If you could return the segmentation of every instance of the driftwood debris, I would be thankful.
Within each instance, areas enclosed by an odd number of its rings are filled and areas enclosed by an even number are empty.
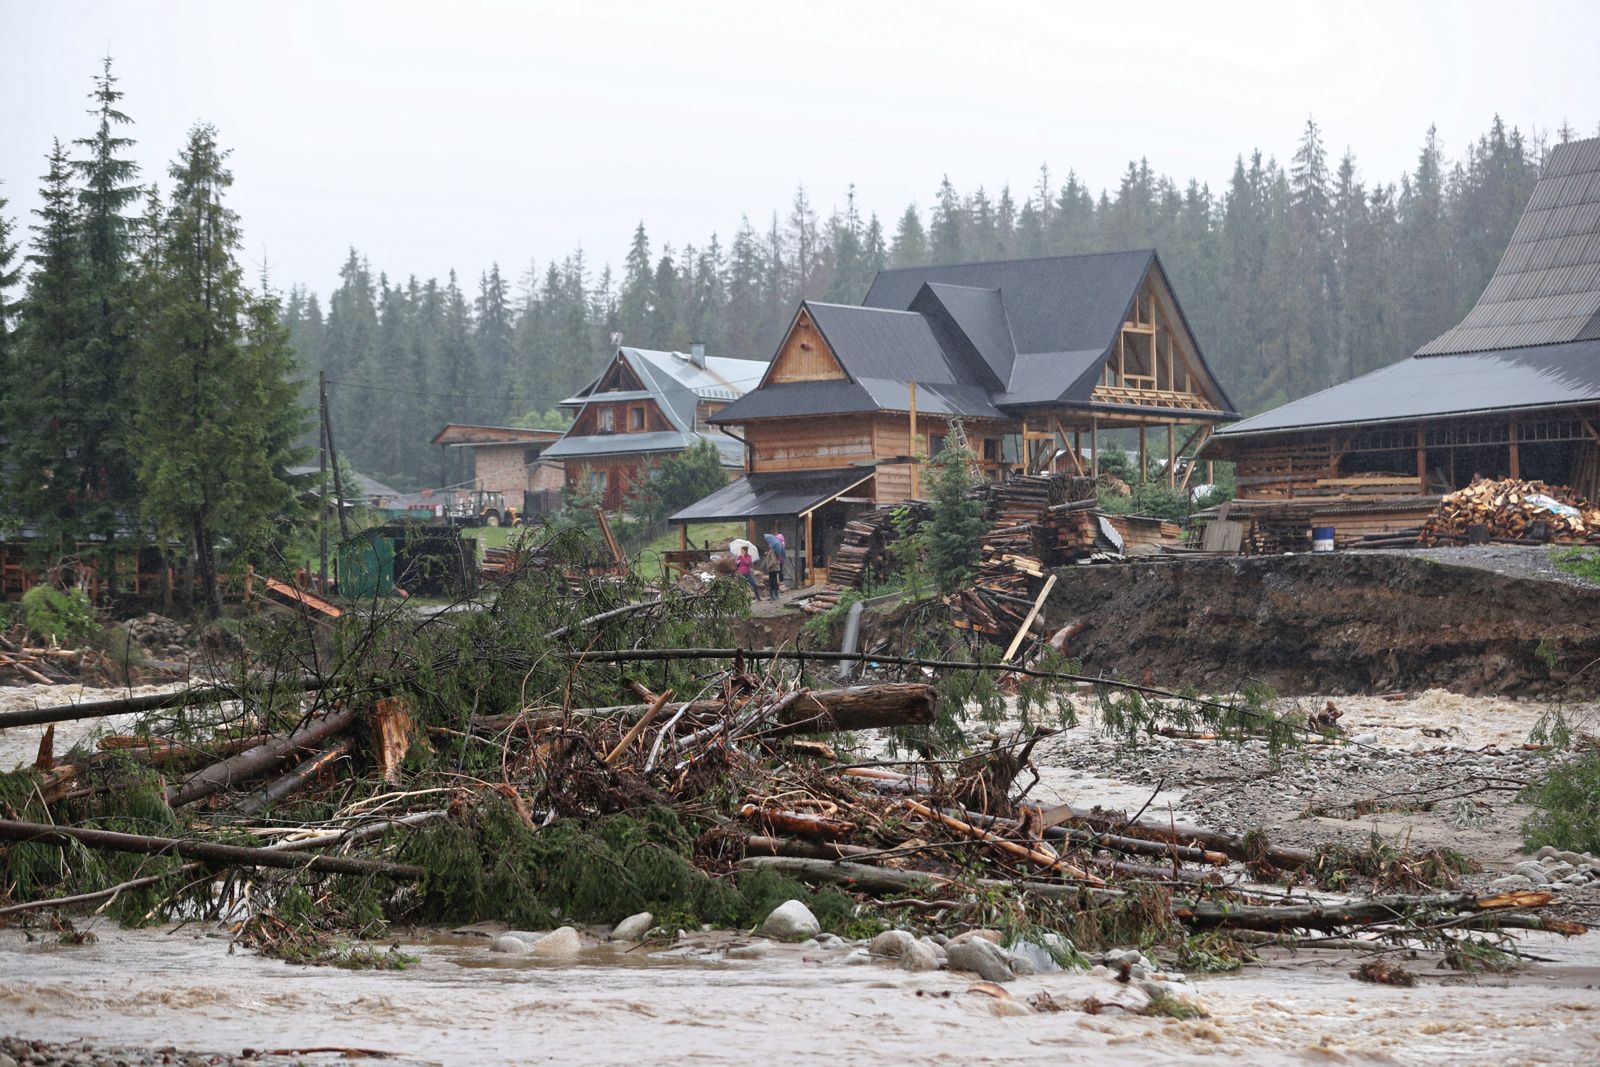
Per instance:
[[[51,844],[62,846],[74,842],[96,849],[157,855],[169,854],[232,866],[302,869],[331,874],[380,875],[405,880],[416,880],[426,872],[420,867],[351,857],[308,855],[292,852],[193,840],[130,834],[89,828],[60,826],[0,819],[0,839]]]

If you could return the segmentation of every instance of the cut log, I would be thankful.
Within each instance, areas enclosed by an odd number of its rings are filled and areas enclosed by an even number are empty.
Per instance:
[[[301,764],[289,773],[254,792],[238,805],[239,814],[254,815],[299,789],[350,751],[353,746],[353,740],[345,739]]]
[[[234,784],[252,779],[268,773],[297,752],[316,748],[319,744],[349,728],[357,719],[358,713],[355,708],[346,708],[309,722],[289,735],[245,751],[201,770],[182,784],[169,790],[166,798],[169,806],[177,807],[202,799]]]

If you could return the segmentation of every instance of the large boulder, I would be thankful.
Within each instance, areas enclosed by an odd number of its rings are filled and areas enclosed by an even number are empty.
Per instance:
[[[820,932],[820,923],[801,901],[792,899],[776,907],[764,921],[760,930],[763,936],[782,941],[803,941],[817,936]]]
[[[653,924],[654,918],[651,912],[642,912],[624,919],[615,926],[609,936],[610,940],[623,941],[637,941],[642,939],[648,932]]]
[[[1015,976],[1008,953],[993,942],[981,937],[976,937],[963,941],[953,942],[946,947],[948,970],[975,973],[987,981],[1004,982],[1014,980]]]

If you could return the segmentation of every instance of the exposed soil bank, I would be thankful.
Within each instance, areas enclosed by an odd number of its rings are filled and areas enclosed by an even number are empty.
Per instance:
[[[1421,556],[1383,553],[1188,560],[1166,564],[1087,566],[1062,569],[1046,611],[1051,628],[1082,618],[1088,626],[1068,651],[1091,672],[1217,690],[1254,678],[1285,692],[1351,693],[1438,687],[1461,693],[1549,694],[1562,689],[1571,673],[1600,656],[1600,589]],[[1540,646],[1556,655],[1554,667],[1545,665]]]

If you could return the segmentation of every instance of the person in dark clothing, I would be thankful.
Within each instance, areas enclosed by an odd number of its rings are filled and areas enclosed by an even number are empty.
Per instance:
[[[768,581],[768,591],[770,599],[777,600],[779,596],[779,587],[781,572],[781,559],[777,551],[769,551],[764,558],[764,565]]]

